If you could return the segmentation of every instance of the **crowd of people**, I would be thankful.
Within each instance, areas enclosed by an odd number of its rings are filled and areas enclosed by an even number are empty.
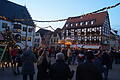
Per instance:
[[[30,80],[34,80],[34,75],[36,72],[35,67],[34,67],[36,63],[37,67],[37,80],[71,80],[75,74],[76,73],[75,79],[78,80],[108,80],[108,74],[110,69],[111,71],[113,62],[115,62],[115,64],[120,64],[120,53],[114,50],[110,51],[102,50],[89,50],[70,48],[58,48],[55,50],[51,48],[36,48],[26,47],[24,50],[18,49],[15,47],[14,48],[10,48],[9,51],[8,51],[11,57],[11,66],[13,70],[13,72],[17,75],[22,74],[23,78],[23,80],[27,80],[28,77],[28,75]],[[71,70],[70,65],[75,65],[78,67],[74,70]],[[51,62],[51,58],[54,57],[56,61],[53,63]],[[22,69],[18,69],[21,67],[22,67]]]

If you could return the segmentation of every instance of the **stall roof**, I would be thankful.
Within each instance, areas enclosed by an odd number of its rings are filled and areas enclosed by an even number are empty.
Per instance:
[[[72,45],[69,47],[77,47],[82,48],[84,46],[82,44],[78,44],[76,45]]]
[[[86,45],[82,44],[78,44],[76,45],[72,45],[69,47],[77,47],[87,49],[99,49],[100,47],[100,45]]]
[[[84,45],[83,48],[88,49],[99,49],[100,47],[100,45]]]

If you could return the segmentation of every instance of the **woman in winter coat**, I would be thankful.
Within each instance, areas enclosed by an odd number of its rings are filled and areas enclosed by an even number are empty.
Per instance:
[[[47,55],[47,51],[42,51],[44,52],[40,55],[42,56],[39,56],[37,63],[37,70],[38,68],[37,76],[37,80],[48,80],[48,72],[47,71],[49,67],[48,56]]]

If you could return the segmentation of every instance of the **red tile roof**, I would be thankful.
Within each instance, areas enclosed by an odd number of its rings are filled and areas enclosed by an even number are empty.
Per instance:
[[[73,17],[69,17],[66,23],[66,24],[69,23],[75,23],[82,22],[95,20],[95,23],[93,25],[87,24],[89,25],[82,25],[85,26],[92,26],[103,25],[103,24],[105,20],[108,15],[108,12],[107,11],[103,11],[105,12],[95,13],[82,16]],[[64,25],[64,27],[65,27],[65,26]]]

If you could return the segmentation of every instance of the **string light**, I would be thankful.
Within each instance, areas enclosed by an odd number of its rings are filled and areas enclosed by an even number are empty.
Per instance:
[[[105,7],[96,11],[89,13],[81,15],[82,16],[90,15],[96,13],[106,10],[113,8],[114,8],[120,5],[120,2],[116,4],[111,6]],[[68,20],[68,18],[66,19],[62,19],[56,20],[44,21],[35,20],[27,19],[13,19],[16,21],[29,21],[42,22],[56,22]]]
[[[35,20],[29,19],[13,19],[13,21],[28,21],[41,22],[57,22],[64,21],[68,20],[68,18],[66,19],[60,19],[56,20],[44,21]],[[116,4],[111,6],[105,7],[101,9],[97,10],[93,12],[81,15],[82,16],[89,15],[100,12],[106,10],[113,8],[114,8],[120,5],[120,2]],[[9,19],[3,16],[0,16],[1,19],[7,20]],[[72,17],[71,16],[71,18],[72,18]],[[69,17],[69,19],[70,19],[70,18]]]

